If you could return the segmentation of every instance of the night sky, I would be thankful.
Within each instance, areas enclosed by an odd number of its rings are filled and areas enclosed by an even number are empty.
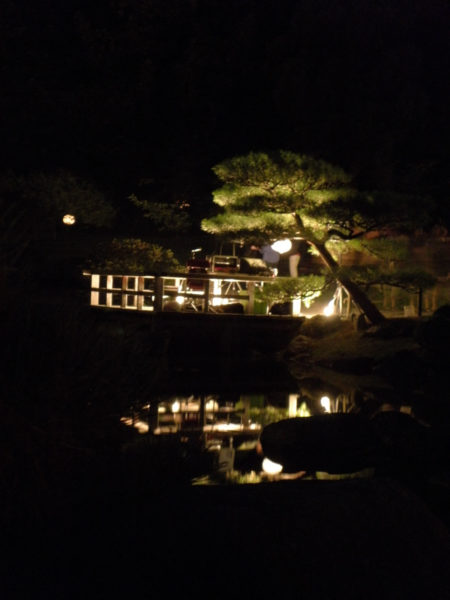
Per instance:
[[[129,205],[126,199],[132,192],[167,201],[186,199],[200,218],[211,204],[211,192],[217,185],[210,167],[225,158],[253,150],[287,149],[313,155],[345,167],[364,188],[387,188],[430,193],[446,201],[449,177],[450,131],[447,112],[450,104],[450,10],[447,0],[362,0],[335,2],[328,0],[50,0],[3,0],[1,7],[1,169],[25,174],[31,171],[52,172],[62,167],[94,182],[117,206]]]

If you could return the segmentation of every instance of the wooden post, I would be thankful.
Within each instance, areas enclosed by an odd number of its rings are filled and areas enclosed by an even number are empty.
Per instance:
[[[164,287],[163,278],[160,276],[155,276],[155,282],[154,287],[155,285],[154,296],[154,312],[161,312],[163,309],[163,293]]]
[[[347,303],[346,318],[349,319],[350,317],[351,312],[351,308],[352,300],[350,295],[346,292],[347,296]]]
[[[95,306],[99,305],[99,291],[100,285],[99,281],[100,279],[99,275],[92,274],[90,278],[91,283],[90,302],[91,305]]]
[[[252,315],[254,311],[254,307],[255,287],[255,283],[251,281],[247,282],[247,291],[248,295],[247,314],[248,314]]]
[[[206,424],[206,413],[205,406],[206,402],[205,395],[202,394],[200,397],[200,401],[199,420],[199,425],[201,429],[202,433],[204,429],[204,425]]]
[[[124,309],[126,308],[126,295],[128,279],[128,276],[122,276],[121,295],[121,308]]]
[[[210,296],[211,286],[213,282],[211,280],[207,279],[208,280],[204,280],[204,313],[209,312],[209,306]]]
[[[137,310],[142,310],[143,306],[143,298],[144,282],[144,278],[141,276],[139,276],[137,281],[138,281],[137,289],[138,293],[137,298]]]
[[[241,394],[240,399],[243,405],[244,411],[243,409],[242,422],[244,428],[248,428],[250,423],[250,397],[247,395],[242,395]]]
[[[158,409],[159,403],[156,399],[152,399],[149,406],[148,421],[149,429],[149,433],[153,433],[157,429],[159,425],[159,416]]]
[[[106,287],[107,289],[106,300],[107,300],[106,304],[108,307],[112,307],[112,286],[113,276],[111,275],[107,275]]]

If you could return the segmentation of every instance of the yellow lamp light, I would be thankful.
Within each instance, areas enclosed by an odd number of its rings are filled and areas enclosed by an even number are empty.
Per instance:
[[[63,223],[70,226],[75,224],[76,223],[76,219],[74,215],[72,214],[65,214],[62,219]]]

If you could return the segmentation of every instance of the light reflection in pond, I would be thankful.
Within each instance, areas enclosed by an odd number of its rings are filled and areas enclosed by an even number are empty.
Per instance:
[[[183,433],[194,435],[218,432],[233,434],[237,432],[254,434],[251,437],[257,437],[258,433],[264,426],[282,419],[297,417],[307,417],[327,413],[344,413],[361,412],[360,400],[353,394],[340,393],[333,395],[323,395],[323,389],[311,394],[302,388],[301,392],[263,394],[259,393],[234,395],[223,397],[219,394],[209,394],[182,396],[176,395],[156,398],[137,407],[131,407],[130,412],[119,419],[126,425],[133,427],[141,434],[152,433],[156,435]],[[397,410],[409,414],[413,413],[411,406],[393,406],[388,402],[377,402],[373,409],[374,413],[385,410]]]
[[[282,393],[171,395],[158,397],[131,409],[129,413],[121,417],[121,422],[141,434],[149,434],[164,447],[165,441],[171,439],[188,453],[195,449],[196,457],[209,455],[206,462],[210,467],[209,472],[196,475],[191,479],[197,483],[227,482],[232,483],[256,483],[269,480],[289,479],[308,476],[305,471],[295,473],[283,472],[267,472],[263,464],[264,458],[259,440],[262,430],[269,424],[289,418],[317,416],[326,413],[357,413],[361,410],[354,394],[330,394],[324,402],[323,388],[318,388],[315,392],[306,394],[303,387],[300,392]],[[396,407],[379,403],[374,409],[374,414],[386,410],[395,410],[411,414],[411,407],[403,406]]]

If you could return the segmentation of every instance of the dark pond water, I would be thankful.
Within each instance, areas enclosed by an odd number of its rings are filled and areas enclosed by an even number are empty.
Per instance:
[[[183,464],[192,483],[211,483],[227,481],[234,483],[255,483],[269,479],[291,478],[296,476],[317,477],[318,472],[304,473],[289,472],[275,473],[277,467],[269,463],[260,442],[261,432],[271,424],[289,419],[313,419],[329,414],[363,415],[368,419],[381,413],[400,415],[402,431],[398,434],[412,436],[419,429],[426,428],[415,419],[413,406],[404,404],[395,406],[385,402],[381,398],[365,397],[355,391],[337,393],[323,382],[313,379],[308,389],[304,385],[276,390],[259,388],[253,392],[247,388],[241,392],[228,388],[222,391],[185,393],[160,393],[148,402],[132,408],[120,419],[127,428],[136,432],[136,449],[139,445],[139,439],[148,438],[149,433],[153,439],[152,452],[156,447],[164,454],[168,447],[179,457],[183,456]],[[397,435],[388,422],[386,432],[392,437]],[[374,471],[363,469],[359,475],[366,477],[372,475]],[[316,441],[319,448],[325,442],[319,436]]]
[[[261,432],[271,424],[291,418],[314,418],[326,414],[357,414],[368,421],[377,417],[380,439],[393,455],[397,452],[413,465],[429,440],[423,441],[428,434],[434,400],[439,394],[439,387],[417,393],[411,383],[414,379],[409,359],[394,370],[387,370],[388,378],[369,379],[364,369],[359,373],[337,373],[330,369],[309,368],[300,358],[287,356],[284,351],[292,338],[299,332],[302,320],[279,318],[242,318],[238,315],[196,315],[162,314],[151,321],[138,321],[125,317],[120,329],[128,333],[132,325],[135,329],[130,339],[139,339],[139,355],[152,365],[152,386],[145,385],[145,393],[121,414],[122,427],[135,435],[125,449],[134,457],[140,453],[152,452],[153,464],[166,465],[166,471],[191,480],[232,475],[245,480],[259,481],[263,470],[264,451],[260,443]],[[438,442],[437,454],[441,453],[445,428],[436,432]],[[327,441],[319,433],[314,444],[319,448]],[[114,316],[114,328],[119,323]]]

